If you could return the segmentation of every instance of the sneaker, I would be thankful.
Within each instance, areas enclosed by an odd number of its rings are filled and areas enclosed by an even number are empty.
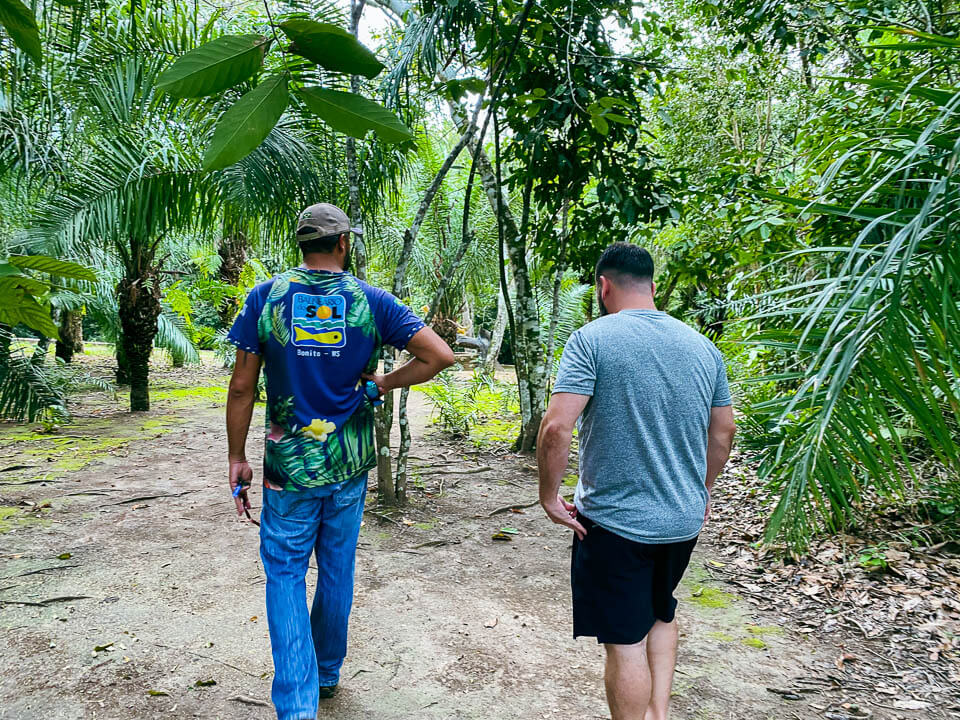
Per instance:
[[[319,699],[329,699],[334,697],[338,689],[338,685],[334,685],[330,686],[319,686]]]

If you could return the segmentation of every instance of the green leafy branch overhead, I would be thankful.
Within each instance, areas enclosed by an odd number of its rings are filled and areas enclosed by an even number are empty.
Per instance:
[[[308,111],[319,117],[337,131],[361,139],[371,129],[384,143],[398,143],[413,139],[413,133],[395,115],[379,104],[360,95],[307,84],[301,65],[293,68],[287,62],[287,54],[294,54],[328,71],[374,79],[384,68],[375,55],[352,35],[337,26],[294,17],[274,25],[273,38],[256,34],[222,36],[182,55],[158,78],[157,89],[179,98],[196,98],[214,95],[253,79],[263,67],[265,58],[273,45],[279,44],[278,28],[292,43],[283,49],[283,69],[262,79],[221,115],[204,153],[203,168],[207,171],[222,169],[240,160],[261,144],[288,108],[293,93]]]

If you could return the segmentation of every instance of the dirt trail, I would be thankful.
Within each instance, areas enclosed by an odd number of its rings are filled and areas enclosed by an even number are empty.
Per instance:
[[[225,482],[222,375],[214,375],[204,388],[177,388],[155,393],[154,411],[81,420],[54,444],[9,426],[0,426],[0,517],[0,631],[0,718],[22,720],[90,718],[269,718],[270,659],[256,527],[235,520]],[[415,457],[411,508],[388,522],[368,512],[361,534],[349,655],[343,669],[341,695],[321,706],[319,717],[352,720],[407,718],[466,719],[607,718],[602,689],[602,653],[594,641],[571,639],[568,569],[570,537],[545,519],[538,508],[490,515],[508,504],[534,502],[536,477],[529,458],[470,453],[426,435],[427,415],[423,394],[410,394]],[[749,603],[717,587],[704,569],[714,550],[702,542],[680,591],[682,634],[673,718],[686,720],[819,717],[837,696],[824,696],[824,677],[839,649],[781,626],[785,619],[757,614]],[[249,445],[256,468],[262,416],[258,408]],[[511,542],[493,542],[490,535],[507,525],[517,530]],[[794,687],[810,689],[792,701],[768,690]],[[82,468],[84,453],[101,455]],[[873,718],[894,717],[874,708]]]

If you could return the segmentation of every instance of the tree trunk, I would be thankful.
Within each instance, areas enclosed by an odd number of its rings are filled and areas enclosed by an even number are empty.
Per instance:
[[[398,449],[395,487],[396,499],[397,504],[404,505],[407,501],[407,462],[412,439],[407,412],[407,402],[409,394],[409,387],[402,387],[400,394],[398,416],[398,421],[400,429],[400,443]]]
[[[475,155],[482,185],[494,212],[499,214],[498,221],[503,228],[506,250],[512,266],[515,304],[515,331],[513,339],[515,364],[521,405],[521,432],[516,445],[519,450],[527,452],[533,448],[545,407],[546,390],[544,382],[546,371],[539,335],[539,313],[528,271],[525,240],[497,181],[493,166],[482,150]],[[449,107],[455,124],[462,132],[468,124],[465,108],[451,101]],[[470,141],[470,151],[476,152],[476,139]]]
[[[118,337],[115,347],[115,357],[117,364],[115,375],[117,385],[125,386],[130,384],[130,372],[129,363],[122,339],[122,332],[120,337]]]
[[[521,432],[515,447],[522,452],[528,452],[534,447],[546,404],[545,363],[539,335],[539,311],[530,278],[526,255],[526,239],[521,232],[507,206],[505,199],[501,195],[499,221],[503,226],[506,249],[513,272],[515,312],[514,355],[521,405]],[[497,196],[500,192],[491,165],[484,154],[478,160],[483,185],[496,212]]]
[[[149,362],[157,327],[157,319],[161,310],[161,290],[155,267],[144,267],[138,276],[131,277],[131,272],[119,282],[116,289],[118,302],[121,330],[118,346],[122,351],[130,385],[130,411],[149,411]]]
[[[407,402],[410,388],[404,387],[401,392],[398,410],[398,419],[401,437],[397,457],[397,467],[396,490],[398,503],[406,502],[407,460],[411,443],[411,436],[407,412]],[[458,271],[464,256],[474,236],[473,231],[466,231],[456,254],[443,276],[432,300],[424,321],[429,324],[433,321],[444,294]]]
[[[503,292],[498,292],[498,301],[497,314],[487,355],[485,365],[491,372],[495,370],[497,366],[497,361],[502,345],[507,325],[507,309],[504,299]]]
[[[382,405],[375,411],[375,434],[377,449],[377,475],[378,495],[379,503],[387,505],[395,505],[397,501],[395,489],[390,444],[390,435],[392,430],[394,406],[394,392],[386,393]],[[393,367],[393,348],[384,348],[384,372],[390,372]]]
[[[378,489],[381,503],[395,504],[406,498],[406,461],[398,459],[398,470],[396,480],[393,475],[390,437],[393,421],[393,393],[389,393],[376,414],[376,430],[378,471]],[[403,245],[393,279],[392,292],[397,297],[403,296],[406,283],[406,272],[417,235],[432,202],[438,192],[446,175],[476,130],[475,124],[467,122],[461,138],[442,164],[423,197],[410,228],[405,231]],[[409,451],[409,427],[406,416],[406,397],[402,395],[399,406],[401,435],[401,448],[405,445]],[[394,363],[394,353],[392,348],[383,348],[383,373],[392,371]]]
[[[218,248],[218,254],[221,259],[219,274],[219,279],[228,285],[235,286],[239,283],[242,271],[246,263],[246,247],[247,243],[245,235],[242,231],[236,230],[232,232],[224,232]],[[217,310],[221,325],[227,328],[231,325],[239,308],[238,300],[231,298],[226,298]]]
[[[518,443],[519,447],[528,449],[533,447],[545,404],[545,389],[542,384],[536,388],[537,381],[543,373],[543,361],[533,363],[532,373],[528,368],[530,364],[525,352],[519,351],[523,341],[529,334],[531,300],[533,307],[533,317],[537,319],[534,327],[538,334],[539,317],[529,281],[525,257],[525,243],[518,230],[517,224],[499,187],[491,164],[484,151],[476,152],[475,143],[471,143],[471,148],[477,161],[481,179],[490,203],[504,229],[506,237],[512,239],[513,247],[509,247],[511,260],[519,248],[520,265],[514,265],[514,279],[518,308],[513,341],[522,409],[526,398],[533,396],[532,403],[527,402],[528,410],[523,412],[523,427]],[[370,3],[410,22],[418,18],[411,4],[398,0],[374,0]],[[462,134],[469,126],[466,110],[461,104],[448,100],[448,104],[454,123]],[[539,337],[534,348],[540,353]]]
[[[57,340],[55,352],[56,356],[66,363],[71,363],[75,354],[83,353],[83,317],[81,311],[72,311],[62,310],[59,328],[59,339]]]

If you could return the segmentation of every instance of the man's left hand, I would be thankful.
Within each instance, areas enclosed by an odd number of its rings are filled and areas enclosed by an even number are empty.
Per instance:
[[[553,500],[541,501],[541,505],[550,519],[555,523],[565,526],[571,529],[576,533],[578,538],[582,541],[588,532],[576,518],[577,514],[577,510],[576,506],[565,501],[561,496],[557,495]]]
[[[373,374],[363,373],[361,377],[363,381],[373,381],[377,386],[381,396],[385,396],[394,388],[387,379],[387,375],[381,374]]]

